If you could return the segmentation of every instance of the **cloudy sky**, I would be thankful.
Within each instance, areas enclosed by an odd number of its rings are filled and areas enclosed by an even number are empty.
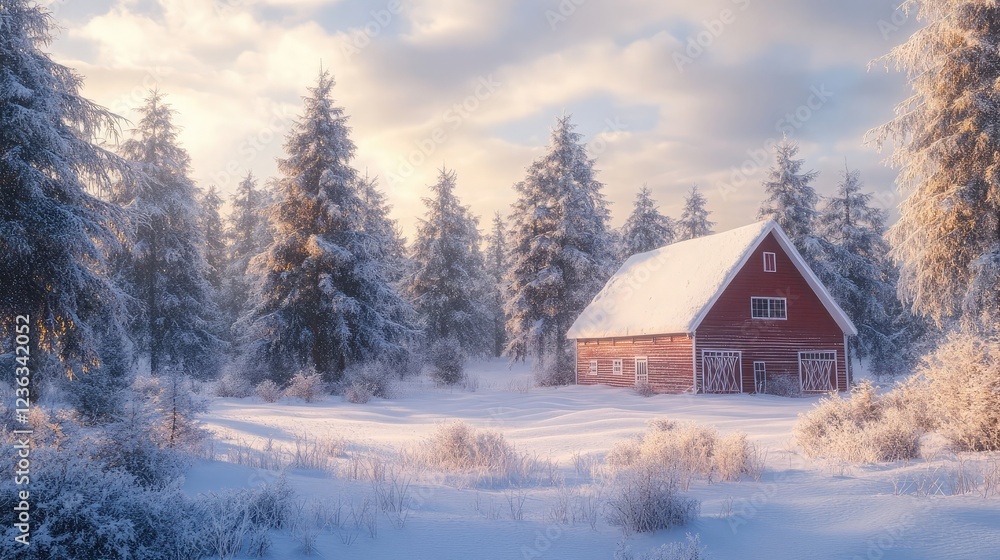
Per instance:
[[[868,71],[868,63],[908,37],[917,24],[895,9],[900,0],[335,0],[46,0],[62,29],[51,48],[54,58],[86,76],[85,95],[131,119],[149,87],[159,87],[176,110],[181,142],[193,156],[193,176],[203,188],[213,183],[229,194],[248,169],[263,178],[274,176],[284,137],[320,67],[330,69],[336,78],[335,99],[347,112],[358,149],[356,167],[377,176],[408,236],[422,208],[419,201],[443,164],[458,171],[460,196],[487,223],[494,210],[508,211],[515,183],[544,150],[552,124],[564,112],[571,113],[596,160],[617,227],[625,220],[635,192],[644,182],[651,188],[664,214],[679,216],[684,192],[694,183],[704,190],[719,231],[751,222],[762,197],[767,147],[786,132],[799,142],[807,167],[821,172],[816,185],[821,194],[832,193],[845,164],[861,169],[866,185],[883,207],[895,208],[894,172],[881,164],[884,156],[862,142],[865,131],[891,118],[893,106],[908,94],[904,79],[880,66]]]

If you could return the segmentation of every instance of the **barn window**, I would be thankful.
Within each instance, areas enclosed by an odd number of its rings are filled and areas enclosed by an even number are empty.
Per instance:
[[[772,252],[764,252],[763,256],[764,272],[776,272],[776,254]]]
[[[589,363],[589,374],[592,375],[597,375],[598,371],[598,360],[590,360]]]
[[[754,382],[756,393],[766,393],[766,364],[762,361],[753,361],[754,375]]]
[[[786,302],[786,298],[777,298],[751,297],[751,309],[753,318],[768,319],[787,319]]]
[[[612,363],[612,373],[616,375],[623,375],[623,359],[614,359]]]

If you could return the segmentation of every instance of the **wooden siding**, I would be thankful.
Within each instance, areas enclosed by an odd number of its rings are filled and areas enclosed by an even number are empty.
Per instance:
[[[583,385],[604,384],[620,387],[633,387],[635,378],[635,357],[648,357],[649,382],[654,391],[662,393],[680,393],[692,390],[693,380],[692,363],[693,341],[687,334],[634,337],[626,337],[602,339],[582,339],[577,341],[577,363],[578,383]],[[612,371],[613,359],[622,359],[622,375],[615,375]],[[590,360],[598,360],[598,371],[596,375],[589,374]]]
[[[837,389],[846,390],[848,386],[843,332],[771,233],[762,241],[713,306],[697,329],[696,336],[697,343],[695,365],[700,391],[702,376],[702,351],[707,350],[737,350],[742,352],[741,372],[744,392],[752,392],[754,387],[753,361],[763,361],[766,365],[768,383],[778,376],[789,376],[797,382],[799,376],[798,353],[806,351],[835,351],[837,355]],[[751,297],[779,297],[787,299],[787,320],[751,319]],[[776,253],[777,271],[772,273],[764,272],[763,252]]]

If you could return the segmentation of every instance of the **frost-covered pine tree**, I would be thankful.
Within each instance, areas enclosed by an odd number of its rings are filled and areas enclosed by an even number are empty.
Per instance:
[[[510,239],[510,264],[506,305],[510,338],[505,352],[513,359],[523,359],[529,355],[535,356],[546,370],[543,382],[565,383],[572,379],[574,368],[565,335],[571,324],[608,278],[613,257],[608,227],[609,211],[602,190],[603,185],[595,178],[594,161],[587,156],[581,135],[575,132],[569,116],[560,117],[552,132],[548,153],[529,166],[526,178],[514,186],[519,198],[513,205]]]
[[[120,209],[91,195],[87,188],[106,192],[115,176],[128,173],[127,162],[93,143],[96,137],[117,134],[122,119],[79,95],[82,78],[72,70],[55,62],[44,52],[51,40],[52,16],[35,2],[11,0],[0,3],[0,287],[0,352],[11,352],[14,333],[30,330],[32,372],[40,372],[45,355],[75,378],[68,389],[75,394],[86,385],[94,390],[79,398],[93,405],[95,413],[109,413],[102,403],[109,404],[118,388],[126,381],[128,347],[121,324],[123,295],[107,278],[107,251],[119,247],[118,232],[123,220]]]
[[[811,263],[818,248],[816,239],[813,235],[813,223],[817,215],[818,196],[811,184],[818,174],[814,171],[802,171],[804,160],[794,159],[799,149],[797,143],[785,137],[775,148],[775,165],[769,169],[767,177],[763,181],[766,197],[761,205],[757,215],[758,220],[773,219],[778,223],[806,259]]]
[[[236,191],[231,198],[231,209],[226,230],[228,252],[221,296],[221,306],[227,324],[233,325],[238,318],[248,311],[252,286],[255,280],[249,266],[250,260],[270,245],[273,240],[271,228],[268,219],[267,210],[272,202],[270,193],[263,189],[257,187],[257,180],[249,171],[239,184]]]
[[[672,219],[660,213],[649,189],[644,184],[636,196],[632,212],[620,231],[619,261],[623,261],[632,255],[653,250],[674,242],[675,238],[675,225]]]
[[[424,218],[419,221],[411,256],[414,270],[407,284],[412,303],[424,328],[425,335],[431,345],[448,338],[456,339],[466,355],[481,355],[488,352],[490,344],[485,271],[480,246],[481,237],[478,228],[478,220],[455,194],[456,174],[442,167],[437,181],[431,188],[432,196],[422,199],[426,209]]]
[[[390,217],[391,206],[386,199],[385,195],[378,187],[377,178],[370,178],[366,177],[362,179],[360,193],[365,209],[363,230],[378,239],[380,244],[384,247],[387,261],[387,278],[394,284],[399,284],[412,273],[412,267],[407,254],[406,241],[396,220]]]
[[[494,357],[501,357],[507,342],[506,316],[504,309],[505,278],[508,270],[508,257],[507,229],[502,215],[498,210],[494,216],[490,233],[487,237],[487,246],[485,254],[485,266],[488,283],[488,291],[489,313],[491,318],[492,350]]]
[[[259,277],[251,311],[239,321],[250,377],[266,376],[281,383],[300,370],[313,369],[329,381],[338,380],[350,364],[405,356],[405,344],[413,332],[409,324],[411,309],[390,284],[388,277],[389,249],[381,244],[381,238],[366,231],[364,221],[368,211],[361,193],[363,187],[351,163],[355,152],[343,108],[336,106],[330,96],[334,81],[327,71],[321,71],[317,84],[304,99],[304,113],[293,125],[285,140],[286,158],[279,160],[278,200],[271,213],[276,230],[273,243],[250,263]]]
[[[685,204],[680,218],[676,224],[676,236],[679,241],[692,239],[712,234],[714,223],[707,218],[711,212],[706,209],[706,200],[695,184],[688,192],[685,198]]]
[[[151,374],[158,376],[168,371],[204,378],[216,375],[225,344],[219,336],[221,328],[211,286],[207,280],[208,268],[204,252],[204,239],[199,224],[198,189],[188,176],[190,159],[186,151],[177,145],[177,130],[172,122],[172,111],[158,91],[151,91],[139,111],[141,117],[129,140],[122,144],[120,154],[132,162],[137,174],[134,180],[118,183],[113,194],[114,200],[129,209],[134,217],[134,234],[129,252],[116,260],[116,275],[137,306],[131,325],[132,336],[140,352],[148,356]]]
[[[913,339],[919,332],[919,324],[907,320],[907,314],[896,294],[897,271],[888,256],[889,248],[884,236],[888,212],[871,206],[871,194],[863,192],[859,171],[846,168],[835,195],[828,199],[818,215],[815,226],[820,249],[815,267],[817,273],[834,298],[857,326],[859,333],[852,345],[860,358],[868,358],[871,371],[879,376],[901,373],[914,364]]]
[[[887,163],[899,169],[898,186],[907,197],[901,205],[900,218],[888,231],[893,255],[900,265],[899,292],[918,314],[928,316],[942,326],[956,321],[971,331],[1000,331],[1000,175],[997,171],[1000,148],[1000,131],[995,124],[1000,118],[1000,67],[997,63],[997,44],[1000,39],[1000,7],[993,0],[907,0],[902,6],[927,24],[880,60],[906,73],[915,94],[896,107],[897,118],[869,132],[868,138],[880,148],[892,141],[894,150]]]
[[[220,212],[223,201],[215,185],[211,185],[200,197],[200,226],[204,240],[204,251],[207,267],[206,276],[216,295],[220,293],[227,263],[227,249],[223,222]]]

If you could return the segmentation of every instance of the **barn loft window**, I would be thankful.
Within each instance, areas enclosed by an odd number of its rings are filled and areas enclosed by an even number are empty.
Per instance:
[[[772,252],[764,252],[763,256],[764,272],[776,272],[776,254]]]
[[[598,372],[598,360],[590,360],[589,363],[589,374],[592,375],[596,375]]]
[[[623,375],[623,359],[614,359],[612,363],[612,373],[616,375]]]
[[[787,319],[786,302],[786,298],[777,298],[751,297],[751,306],[752,318],[765,319]]]

